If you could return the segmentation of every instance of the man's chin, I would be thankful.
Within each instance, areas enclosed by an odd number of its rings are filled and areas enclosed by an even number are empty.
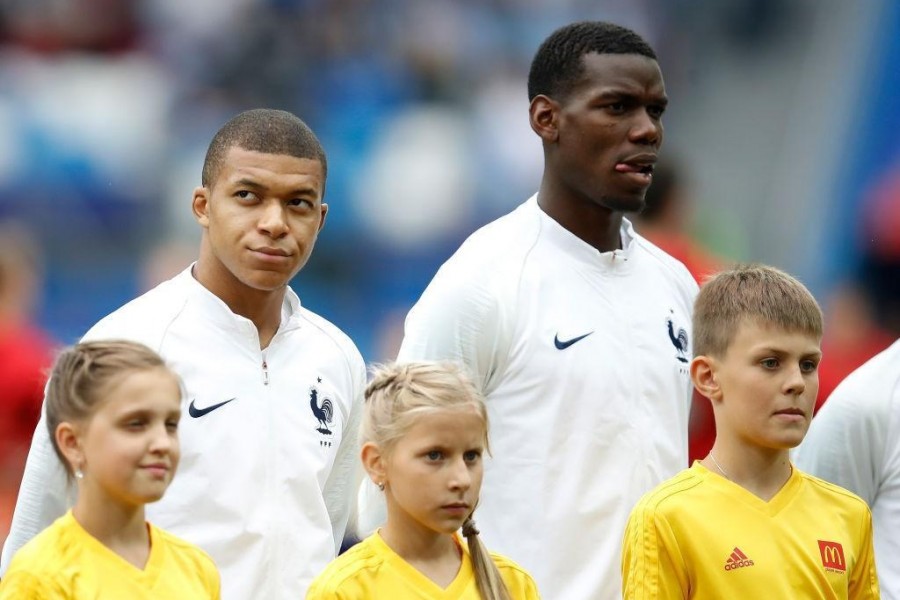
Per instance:
[[[615,212],[630,213],[640,213],[646,207],[645,196],[645,190],[631,195],[624,194],[612,196],[605,196],[601,198],[599,203],[610,210]]]

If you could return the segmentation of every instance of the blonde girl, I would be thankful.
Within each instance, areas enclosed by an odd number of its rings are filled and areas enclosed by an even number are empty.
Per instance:
[[[178,598],[186,600],[219,598],[219,577],[213,562],[203,551],[145,522],[144,504],[159,500],[172,480],[180,458],[177,428],[180,416],[181,388],[179,380],[155,352],[142,345],[126,341],[83,342],[63,352],[55,363],[48,386],[45,408],[47,425],[54,448],[79,492],[74,507],[19,550],[0,584],[0,600],[16,598],[59,599],[63,598],[122,599]]]
[[[479,497],[483,472],[482,456],[488,449],[488,419],[484,402],[467,376],[451,363],[420,362],[376,367],[365,393],[366,405],[361,431],[361,460],[370,478],[386,496],[387,520],[383,527],[331,563],[309,589],[307,600],[368,598],[415,599],[528,600],[539,598],[533,579],[511,560],[488,552],[480,540],[473,516]],[[458,533],[460,529],[468,544],[465,548]]]

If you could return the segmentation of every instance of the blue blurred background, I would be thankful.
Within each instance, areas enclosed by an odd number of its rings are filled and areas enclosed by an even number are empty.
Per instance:
[[[900,3],[890,0],[36,0],[5,0],[0,6],[0,220],[27,224],[38,242],[44,267],[35,320],[59,342],[71,343],[102,316],[193,261],[199,234],[189,209],[207,143],[219,126],[239,110],[260,106],[288,109],[309,122],[329,154],[328,220],[312,260],[293,283],[305,305],[347,330],[369,362],[393,358],[404,316],[438,266],[473,229],[518,205],[537,188],[542,162],[540,143],[528,126],[525,81],[529,62],[541,40],[558,26],[577,19],[611,20],[636,29],[657,48],[671,100],[663,156],[675,157],[689,184],[691,235],[724,260],[759,260],[786,268],[806,281],[825,305],[836,289],[852,285],[873,302],[892,291],[890,278],[900,247]]]

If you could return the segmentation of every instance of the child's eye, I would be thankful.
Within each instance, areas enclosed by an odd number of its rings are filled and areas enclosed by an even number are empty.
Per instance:
[[[178,427],[178,422],[176,421],[168,421],[167,420],[166,425],[167,430],[172,431],[172,432],[177,431]]]
[[[779,363],[777,359],[773,358],[767,358],[760,361],[761,366],[767,369],[774,369],[778,367]]]
[[[430,460],[435,461],[439,460],[443,457],[443,453],[440,451],[436,450],[432,450],[426,454],[426,458]]]
[[[468,463],[473,463],[478,461],[481,456],[481,452],[476,450],[471,450],[464,453],[464,460]]]
[[[126,427],[131,430],[138,430],[142,429],[144,425],[144,421],[140,420],[131,420],[126,423]]]
[[[801,371],[805,373],[811,373],[816,371],[818,365],[815,361],[811,360],[803,360],[800,364]]]

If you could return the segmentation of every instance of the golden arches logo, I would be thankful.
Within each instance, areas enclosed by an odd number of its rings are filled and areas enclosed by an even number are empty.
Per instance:
[[[818,544],[823,565],[827,569],[831,569],[842,572],[846,572],[846,564],[842,546],[840,543],[829,541],[818,540]]]

